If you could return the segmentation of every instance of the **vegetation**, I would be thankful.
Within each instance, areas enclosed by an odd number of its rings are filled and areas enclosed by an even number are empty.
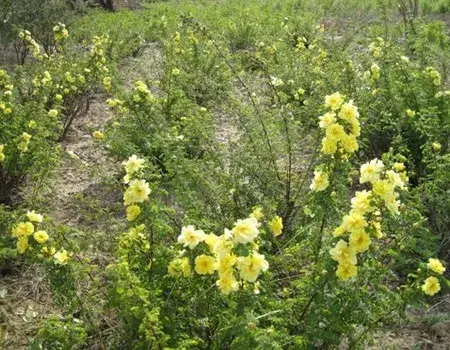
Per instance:
[[[0,265],[3,278],[31,267],[41,277],[42,288],[50,294],[48,317],[35,322],[25,341],[30,349],[64,349],[97,347],[107,349],[259,349],[364,348],[378,330],[402,324],[414,307],[424,311],[429,303],[438,303],[449,291],[446,267],[449,261],[450,90],[449,86],[450,40],[447,23],[433,19],[436,14],[449,12],[444,2],[395,1],[263,0],[257,1],[147,2],[140,10],[105,11],[82,2],[32,2],[19,7],[16,2],[5,3],[0,12],[10,14],[0,27],[4,49],[4,69],[0,70]],[[68,208],[59,206],[58,193],[71,183],[58,181],[68,155],[89,179],[110,195],[106,199],[99,191],[76,193],[78,221],[58,219]],[[109,172],[96,171],[69,148],[76,122],[92,112],[92,103],[104,105],[102,123],[89,131],[90,146],[106,159]],[[8,326],[0,329],[0,345],[17,346]],[[0,315],[8,325],[7,310],[2,308]],[[112,2],[101,1],[106,9],[116,8]],[[0,296],[8,301],[8,286]],[[440,316],[427,323],[448,320]]]

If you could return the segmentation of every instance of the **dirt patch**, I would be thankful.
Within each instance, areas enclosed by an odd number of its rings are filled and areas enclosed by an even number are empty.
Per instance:
[[[52,196],[53,210],[48,214],[59,224],[65,224],[71,226],[76,226],[83,221],[83,215],[80,209],[80,198],[87,193],[95,198],[97,192],[104,192],[102,185],[103,179],[113,177],[120,168],[119,162],[109,156],[99,140],[95,140],[92,136],[92,131],[101,130],[106,123],[111,117],[111,113],[104,102],[106,97],[98,94],[91,100],[88,112],[83,116],[75,120],[68,131],[62,145],[65,151],[62,157],[60,166],[56,171],[55,181],[53,185],[54,190]],[[120,194],[112,190],[107,196],[103,195],[104,199],[108,201],[108,206],[120,201]]]
[[[391,349],[404,350],[409,349],[446,350],[450,350],[450,295],[446,295],[427,309],[422,309],[412,310],[403,325],[393,328],[385,328],[375,334],[373,343],[366,346],[366,349],[374,350],[379,349]]]
[[[52,305],[52,298],[45,279],[44,274],[36,265],[16,267],[6,276],[1,276],[0,291],[0,348],[9,349],[26,349],[30,340],[35,336],[41,322],[51,314],[58,314],[58,310]]]

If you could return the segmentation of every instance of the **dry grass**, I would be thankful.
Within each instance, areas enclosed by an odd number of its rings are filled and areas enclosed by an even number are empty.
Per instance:
[[[52,314],[59,314],[59,310],[53,305],[51,296],[43,271],[36,265],[15,267],[9,270],[7,275],[1,276],[0,289],[0,348],[9,349],[26,349],[29,341],[34,336],[42,321]]]

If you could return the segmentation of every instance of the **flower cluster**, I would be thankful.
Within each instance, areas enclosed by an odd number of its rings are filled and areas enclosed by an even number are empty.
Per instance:
[[[370,68],[370,69],[364,72],[364,77],[369,80],[370,79],[374,82],[378,80],[380,77],[380,68],[377,63],[373,63]]]
[[[318,118],[320,119],[319,127],[325,130],[325,136],[322,140],[322,152],[327,155],[332,155],[339,153],[345,158],[355,152],[358,148],[357,138],[360,134],[359,113],[357,107],[353,105],[353,101],[344,102],[344,97],[338,92],[325,97],[325,104],[331,110]]]
[[[100,140],[98,141],[104,140],[105,136],[101,131],[97,130],[92,133],[92,137],[96,140]]]
[[[151,102],[154,98],[154,97],[150,90],[149,90],[147,85],[143,82],[139,80],[135,82],[135,86],[133,88],[133,101],[136,105],[143,101],[147,102]]]
[[[28,147],[30,140],[32,137],[31,135],[25,132],[23,132],[20,138],[20,141],[17,147],[22,153],[26,152],[28,149]]]
[[[108,69],[105,65],[107,61],[106,55],[106,51],[108,46],[111,42],[109,36],[110,35],[103,35],[101,36],[94,36],[92,41],[93,45],[91,49],[91,59],[94,63],[93,66],[99,70],[102,70],[108,73]]]
[[[435,69],[432,67],[427,67],[426,70],[425,70],[429,77],[433,80],[433,84],[436,86],[440,86],[441,84],[441,76],[439,72]]]
[[[53,29],[55,40],[55,41],[59,42],[65,39],[69,36],[68,30],[66,28],[65,24],[60,22],[58,25],[54,26]]]
[[[42,247],[41,251],[44,256],[52,257],[57,264],[66,264],[70,256],[64,248],[57,252],[55,247],[42,246],[49,241],[49,234],[44,230],[39,230],[39,225],[43,222],[44,216],[34,211],[28,211],[26,215],[27,221],[20,222],[12,228],[11,236],[17,239],[16,246],[19,253],[23,254],[28,250],[33,250],[29,237],[33,235],[33,241]]]
[[[19,38],[21,38],[24,42],[27,47],[31,49],[34,57],[38,59],[42,59],[43,57],[41,54],[40,47],[38,43],[32,38],[31,34],[28,30],[24,30],[24,31],[19,32]]]
[[[112,81],[109,75],[109,69],[106,65],[107,61],[106,51],[111,43],[111,41],[108,35],[104,35],[100,36],[94,36],[93,40],[93,44],[91,50],[90,65],[91,69],[85,70],[87,74],[99,75],[103,77],[103,84],[106,90],[110,91],[112,87]]]
[[[123,180],[128,186],[124,194],[124,204],[126,207],[127,218],[129,221],[133,221],[140,215],[141,211],[138,203],[142,203],[148,200],[151,191],[146,180],[140,179],[141,171],[144,167],[145,160],[139,159],[136,155],[132,155],[128,160],[122,163],[125,169],[126,173]]]
[[[421,288],[424,293],[428,295],[432,296],[440,291],[441,288],[439,282],[438,278],[434,276],[429,276],[422,285]],[[442,263],[437,259],[433,258],[430,258],[427,264],[427,268],[433,272],[438,275],[443,275],[443,274],[446,270]]]
[[[327,173],[319,170],[315,170],[317,171],[314,171],[314,177],[312,182],[310,186],[310,190],[318,192],[323,191],[329,186],[329,177]]]
[[[333,234],[336,238],[348,234],[348,242],[342,239],[329,251],[332,258],[339,263],[336,273],[339,279],[346,280],[357,275],[357,254],[362,253],[368,250],[371,243],[371,235],[379,239],[383,237],[381,229],[381,211],[385,208],[392,214],[399,214],[399,203],[397,189],[401,189],[405,187],[405,182],[408,180],[403,163],[394,163],[394,170],[385,170],[385,166],[381,160],[374,159],[360,167],[360,184],[369,183],[373,186],[371,190],[357,191],[351,201],[351,209],[348,215],[344,215],[341,225],[334,230]]]
[[[5,160],[4,147],[4,145],[2,144],[0,144],[0,164]]]
[[[322,140],[322,148],[321,150],[324,155],[334,157],[339,155],[342,159],[347,160],[349,156],[358,150],[358,145],[357,138],[360,134],[359,112],[357,106],[353,105],[353,101],[345,102],[344,97],[338,92],[325,96],[325,104],[330,111],[319,117],[319,127],[325,130],[325,135]],[[326,171],[317,168],[314,172],[314,178],[310,186],[310,190],[318,192],[323,191],[329,186],[329,177]]]
[[[232,230],[225,229],[223,234],[219,236],[212,233],[208,234],[201,230],[197,230],[193,225],[183,227],[177,241],[191,250],[204,245],[207,249],[207,254],[200,254],[194,258],[194,271],[200,275],[213,275],[217,270],[218,278],[216,284],[220,291],[226,295],[236,291],[246,283],[255,283],[255,289],[257,293],[257,280],[260,274],[268,269],[269,265],[264,256],[259,253],[257,241],[259,234],[260,223],[256,217],[262,218],[262,214],[257,207],[250,217],[236,221]],[[169,275],[188,277],[192,274],[189,258],[182,256],[187,252],[183,251],[179,257],[170,262],[168,269]],[[275,236],[281,234],[282,226],[281,218],[276,217],[271,221],[270,226]],[[249,248],[245,255],[239,252],[244,251],[241,247]]]
[[[11,80],[9,76],[4,70],[0,70],[0,117],[2,117],[2,115],[10,115],[12,112],[12,106],[10,102],[12,94],[12,91],[14,87],[11,83]]]
[[[369,51],[372,53],[373,57],[377,58],[381,56],[382,52],[382,49],[385,45],[384,39],[380,38],[382,37],[377,37],[375,41],[371,42],[369,46]]]
[[[277,216],[276,216],[269,222],[269,226],[270,230],[275,237],[276,237],[282,234],[283,232],[283,222],[281,217]]]

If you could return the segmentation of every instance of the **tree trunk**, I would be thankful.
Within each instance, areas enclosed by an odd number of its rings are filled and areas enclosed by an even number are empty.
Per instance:
[[[104,8],[110,11],[114,11],[114,1],[112,0],[99,0],[100,5]]]

